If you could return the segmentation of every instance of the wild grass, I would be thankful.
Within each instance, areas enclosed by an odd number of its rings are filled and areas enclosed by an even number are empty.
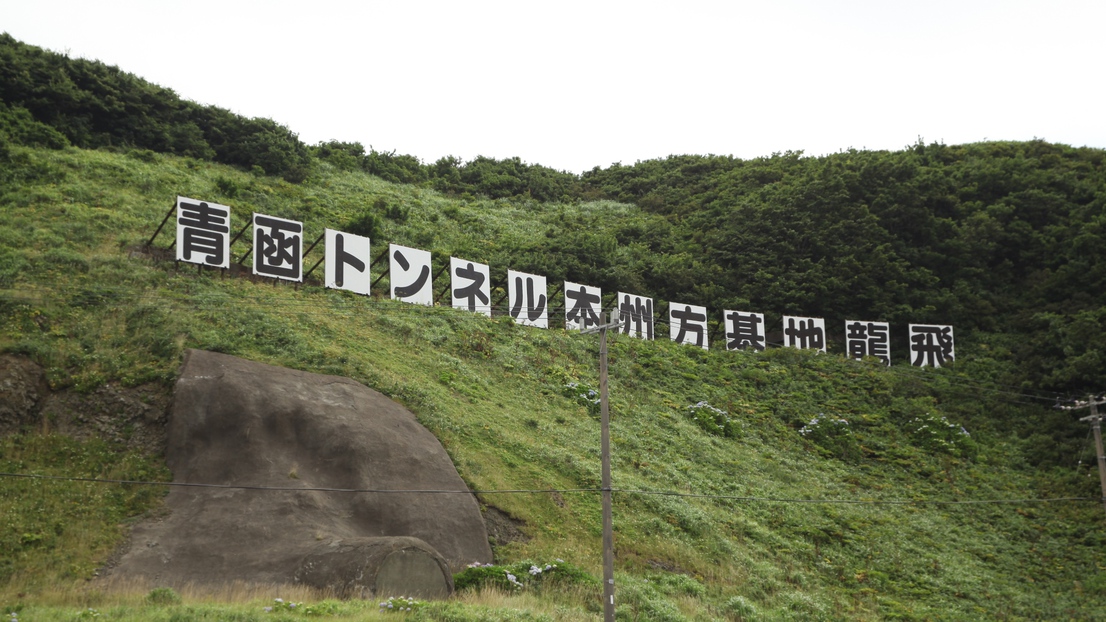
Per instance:
[[[1103,619],[1106,585],[1102,508],[1090,502],[935,505],[920,502],[1097,496],[1097,482],[1066,439],[1086,430],[1056,421],[1050,411],[980,389],[956,371],[881,366],[799,351],[727,352],[615,337],[610,348],[615,533],[620,620]],[[563,559],[600,575],[599,495],[571,490],[599,487],[599,423],[590,409],[564,394],[568,382],[598,386],[595,337],[516,326],[512,321],[304,286],[298,288],[177,266],[138,251],[178,194],[229,203],[239,228],[252,210],[305,220],[310,237],[354,219],[380,198],[407,209],[402,219],[383,218],[373,244],[392,241],[516,267],[539,256],[537,234],[564,215],[613,214],[633,219],[633,208],[615,204],[558,205],[453,199],[357,174],[326,169],[299,187],[208,163],[158,156],[151,161],[108,152],[14,150],[16,163],[0,196],[6,217],[0,225],[0,349],[30,356],[46,367],[51,386],[82,391],[107,383],[171,385],[185,348],[209,349],[278,365],[354,378],[405,404],[442,442],[467,484],[475,490],[562,489],[564,493],[480,494],[480,500],[522,521],[529,540],[495,546],[499,561]],[[182,605],[155,606],[139,602],[150,585],[109,592],[92,578],[125,533],[124,522],[156,506],[156,495],[100,485],[0,481],[4,540],[24,548],[5,550],[0,605],[25,607],[20,619],[73,619],[77,607],[92,606],[111,619],[293,619],[260,611],[270,598],[317,598],[231,586],[215,594],[181,588]],[[149,478],[169,477],[156,460],[127,458],[111,446],[28,433],[3,440],[0,462],[13,471],[103,476],[139,468]],[[485,589],[428,606],[410,617],[433,620],[594,620],[598,604],[575,592],[505,594]],[[687,409],[702,400],[728,413],[731,435],[710,434]],[[1049,418],[1057,439],[1023,439],[1009,430],[1009,419]],[[942,418],[970,431],[970,437],[919,433],[916,421]],[[376,603],[342,603],[334,619],[374,619]],[[801,434],[820,415],[846,420],[847,429]],[[965,369],[987,369],[968,342],[956,345]],[[850,503],[799,503],[814,498]]]

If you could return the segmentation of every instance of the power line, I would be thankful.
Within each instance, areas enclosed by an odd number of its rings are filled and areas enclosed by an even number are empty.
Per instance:
[[[548,489],[500,489],[478,490],[422,489],[386,489],[241,485],[183,482],[162,482],[32,474],[0,473],[0,477],[56,481],[68,481],[109,484],[224,489],[276,492],[314,492],[368,494],[463,494],[467,495],[602,493],[603,488]],[[755,502],[811,504],[894,505],[902,506],[917,505],[973,505],[1101,501],[1093,497],[1062,497],[1040,498],[946,500],[934,499],[822,499],[728,495],[656,490],[611,488],[612,493]]]

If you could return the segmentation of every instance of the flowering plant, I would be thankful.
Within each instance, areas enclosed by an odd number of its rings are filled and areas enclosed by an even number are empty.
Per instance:
[[[965,455],[974,453],[976,446],[969,433],[963,426],[951,422],[944,416],[938,417],[927,412],[922,415],[916,416],[907,423],[907,428],[913,435],[919,447],[931,451],[936,451],[956,455]]]
[[[307,616],[314,616],[335,615],[338,611],[338,605],[330,601],[325,601],[315,604],[305,605],[301,602],[285,601],[280,598],[275,598],[272,605],[262,608],[266,613],[283,612],[297,612]]]
[[[572,399],[587,409],[589,414],[594,416],[599,413],[601,403],[599,391],[583,383],[572,381],[563,385],[562,390],[562,394]]]
[[[861,454],[859,444],[847,420],[843,418],[823,413],[819,413],[799,430],[800,435],[811,441],[830,455],[843,460],[859,458]]]
[[[730,417],[728,412],[710,405],[707,401],[701,401],[687,407],[688,415],[701,429],[709,434],[733,438],[737,436],[738,427],[735,421]]]
[[[390,597],[386,600],[379,603],[379,611],[383,613],[409,612],[416,611],[424,607],[429,603],[409,597],[402,596],[398,597]]]
[[[539,588],[540,586],[555,583],[581,583],[588,584],[595,583],[595,579],[576,567],[559,559],[544,564],[527,560],[506,565],[484,564],[477,563],[469,565],[467,569],[454,576],[455,590],[459,590],[489,586],[495,586],[506,591],[514,591]]]

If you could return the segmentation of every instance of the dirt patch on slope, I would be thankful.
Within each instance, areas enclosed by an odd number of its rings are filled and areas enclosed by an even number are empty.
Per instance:
[[[166,428],[172,391],[164,385],[150,384],[129,388],[110,383],[85,394],[68,388],[51,392],[42,367],[27,357],[7,354],[0,356],[0,436],[31,429],[46,433],[53,432],[81,439],[97,438],[111,442],[123,448],[141,451],[153,455],[164,454],[167,439]]]

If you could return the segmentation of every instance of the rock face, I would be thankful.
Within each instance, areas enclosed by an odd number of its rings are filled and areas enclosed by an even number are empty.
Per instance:
[[[167,517],[135,526],[129,547],[111,573],[118,576],[142,576],[164,585],[185,583],[210,584],[238,580],[262,583],[305,583],[347,595],[398,595],[443,596],[452,590],[451,573],[474,561],[490,562],[492,555],[477,502],[471,494],[362,493],[307,490],[313,488],[467,491],[441,444],[407,410],[381,394],[351,380],[264,365],[221,354],[189,350],[173,396],[166,457],[176,482],[295,488],[290,491],[173,487],[166,500]]]
[[[0,355],[0,435],[13,433],[25,426],[37,423],[40,404],[49,392],[44,370],[28,359],[11,355]]]

